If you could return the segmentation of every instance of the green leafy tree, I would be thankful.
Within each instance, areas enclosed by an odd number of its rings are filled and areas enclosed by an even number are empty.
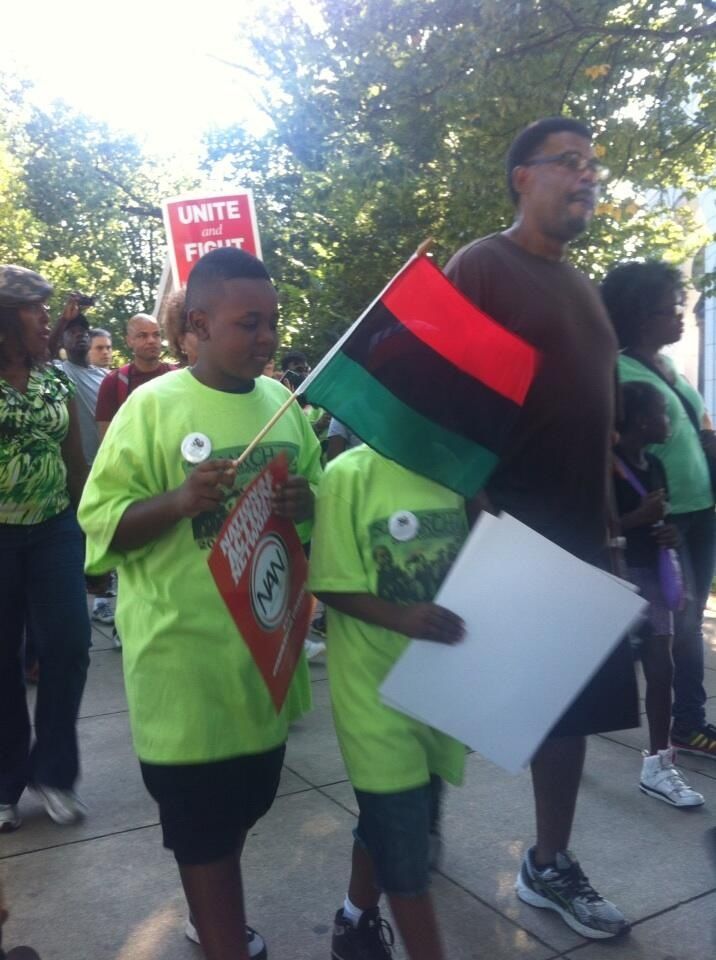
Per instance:
[[[196,184],[176,179],[165,162],[145,156],[136,141],[58,102],[45,111],[30,103],[27,87],[12,77],[0,77],[0,104],[3,108],[0,124],[0,201],[3,225],[0,229],[0,247],[4,258],[38,269],[52,280],[57,290],[54,305],[58,310],[67,293],[76,290],[96,295],[98,304],[89,315],[93,323],[111,329],[121,345],[125,320],[133,313],[152,309],[167,246],[159,206],[162,197]]]
[[[568,114],[588,122],[595,131],[597,149],[612,172],[595,225],[574,249],[574,260],[596,278],[620,257],[661,256],[681,263],[706,240],[689,203],[712,179],[716,168],[714,47],[716,19],[715,4],[690,0],[536,0],[322,0],[312,26],[282,4],[252,40],[252,61],[264,82],[260,105],[271,121],[266,134],[252,138],[238,128],[220,131],[207,140],[207,166],[256,191],[266,259],[281,285],[289,340],[303,343],[319,354],[333,335],[348,324],[415,247],[428,235],[434,236],[439,261],[472,238],[505,227],[513,216],[502,172],[506,146],[521,126],[543,115]]]

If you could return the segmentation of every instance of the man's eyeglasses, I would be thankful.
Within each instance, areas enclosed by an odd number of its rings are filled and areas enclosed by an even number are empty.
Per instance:
[[[577,151],[566,151],[559,154],[542,156],[525,161],[522,166],[553,164],[563,167],[574,173],[582,173],[588,169],[599,180],[607,179],[608,171],[596,157],[586,157]]]

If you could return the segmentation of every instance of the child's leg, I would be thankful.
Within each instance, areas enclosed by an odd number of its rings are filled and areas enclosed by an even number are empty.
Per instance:
[[[238,854],[235,852],[215,862],[195,865],[179,865],[179,870],[192,918],[198,930],[206,960],[249,960],[246,935],[242,881]]]
[[[671,650],[672,637],[663,635],[645,638],[641,645],[641,657],[646,686],[645,705],[649,729],[650,745],[650,754],[655,755],[658,751],[668,748],[671,716],[673,665]]]
[[[353,872],[349,894],[352,903],[356,905],[350,892],[366,897],[366,903],[377,904],[379,895],[377,883],[385,892],[399,932],[410,960],[442,960],[444,955],[440,939],[437,921],[428,889],[429,879],[429,835],[431,827],[437,820],[440,791],[434,782],[423,787],[394,794],[378,794],[356,791],[360,812],[358,835],[364,846],[357,842],[354,848]]]
[[[348,897],[352,905],[362,912],[377,907],[381,895],[376,881],[373,862],[367,850],[357,839],[353,845],[351,875],[348,891]]]
[[[407,954],[410,960],[441,960],[445,956],[441,941],[430,892],[419,896],[409,897],[388,894],[388,901]]]

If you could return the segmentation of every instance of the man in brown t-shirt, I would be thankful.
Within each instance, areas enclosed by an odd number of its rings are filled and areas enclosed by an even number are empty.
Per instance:
[[[579,122],[563,117],[538,121],[519,134],[510,148],[507,160],[508,186],[517,210],[514,224],[504,232],[477,240],[460,250],[447,265],[446,274],[479,308],[541,350],[541,365],[506,452],[484,493],[495,509],[507,511],[553,541],[592,564],[607,565],[610,449],[614,417],[616,339],[598,294],[590,281],[564,260],[567,244],[586,229],[594,210],[600,168],[591,145],[591,132]],[[537,843],[525,856],[516,885],[517,895],[528,904],[556,910],[569,926],[588,938],[607,938],[629,929],[622,912],[595,892],[568,850],[586,744],[585,735],[638,725],[638,704],[632,656],[624,641],[562,717],[531,762],[536,807]]]
[[[133,358],[131,363],[117,370],[111,371],[105,378],[100,388],[97,399],[96,416],[100,440],[104,437],[110,422],[123,402],[132,391],[142,384],[174,369],[173,365],[162,362],[160,358],[162,350],[161,333],[159,325],[152,316],[145,314],[137,314],[128,321],[127,326],[126,341]]]

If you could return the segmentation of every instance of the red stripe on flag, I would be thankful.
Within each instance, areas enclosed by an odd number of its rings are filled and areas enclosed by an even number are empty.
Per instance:
[[[416,259],[397,279],[383,295],[382,302],[413,334],[461,370],[522,406],[538,365],[540,355],[535,348],[482,312],[455,288],[435,264],[422,255]]]

